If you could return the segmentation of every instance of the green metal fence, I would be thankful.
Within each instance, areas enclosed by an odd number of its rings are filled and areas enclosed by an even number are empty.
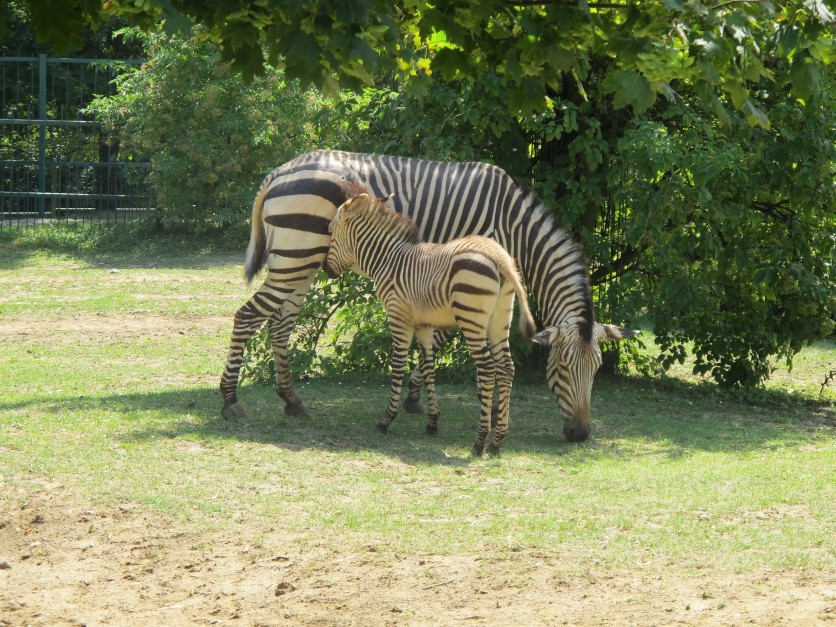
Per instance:
[[[120,61],[89,59],[39,57],[0,57],[0,205],[0,229],[56,221],[127,222],[153,213],[153,200],[147,181],[150,165],[123,158],[118,146],[107,142],[98,123],[85,111],[94,96],[112,93],[112,78],[126,64],[138,64],[142,61]]]

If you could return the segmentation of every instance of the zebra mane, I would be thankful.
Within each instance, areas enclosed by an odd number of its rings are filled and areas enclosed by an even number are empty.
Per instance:
[[[514,178],[514,182],[522,195],[524,210],[529,213],[531,224],[541,222],[542,227],[550,232],[548,244],[543,250],[550,250],[558,259],[561,273],[567,277],[570,287],[560,289],[569,298],[568,292],[572,287],[579,292],[576,298],[578,304],[570,310],[576,321],[581,338],[588,343],[592,343],[595,317],[590,280],[589,262],[584,252],[583,246],[574,233],[564,226],[544,204],[535,191],[523,180]]]
[[[387,198],[380,198],[369,188],[359,183],[354,183],[348,186],[348,193],[350,198],[363,193],[368,194],[370,201],[367,217],[376,218],[377,223],[387,227],[390,232],[398,236],[408,243],[416,244],[422,241],[417,227],[413,220],[393,210],[386,204]]]

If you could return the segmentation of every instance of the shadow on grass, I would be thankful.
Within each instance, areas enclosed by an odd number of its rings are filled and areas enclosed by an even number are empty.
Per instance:
[[[381,384],[345,385],[331,379],[299,386],[312,414],[308,417],[285,416],[283,402],[267,386],[244,386],[239,397],[249,413],[245,419],[225,420],[220,415],[221,397],[213,387],[154,393],[115,394],[108,396],[71,399],[40,398],[27,403],[0,403],[0,411],[89,412],[106,411],[122,414],[122,441],[149,442],[164,439],[232,440],[266,444],[292,451],[315,449],[331,452],[375,452],[410,464],[465,465],[472,461],[467,452],[475,434],[479,406],[469,385],[449,385],[439,390],[442,413],[437,437],[425,435],[425,418],[401,412],[385,436],[373,428],[386,406],[387,388]],[[617,459],[630,459],[647,455],[681,457],[697,451],[738,453],[805,444],[836,427],[832,417],[800,407],[763,407],[727,401],[724,397],[677,393],[640,380],[601,381],[593,395],[593,435],[582,445],[565,442],[553,399],[544,385],[517,385],[513,396],[511,430],[501,452],[505,457],[520,453],[560,457],[566,464],[583,464],[605,456]]]

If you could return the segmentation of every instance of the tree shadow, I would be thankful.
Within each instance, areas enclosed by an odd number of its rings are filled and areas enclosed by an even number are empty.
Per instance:
[[[288,451],[316,449],[333,453],[369,451],[413,465],[465,466],[475,461],[467,452],[474,436],[478,412],[474,391],[464,385],[439,390],[442,413],[437,437],[425,435],[425,418],[401,412],[387,434],[381,434],[373,427],[385,408],[387,392],[384,386],[345,386],[319,381],[302,390],[311,411],[310,417],[285,416],[283,403],[267,386],[243,386],[240,397],[247,408],[247,418],[227,421],[220,416],[221,395],[212,387],[163,392],[118,394],[74,399],[44,397],[25,402],[0,403],[0,413],[38,409],[42,411],[105,411],[121,413],[125,428],[118,437],[125,442],[149,442],[163,439],[236,440],[273,446]],[[624,381],[597,386],[593,396],[593,434],[587,442],[574,445],[564,440],[556,407],[544,385],[516,385],[510,433],[500,456],[510,457],[518,453],[557,457],[565,464],[586,464],[604,455],[625,460],[648,455],[662,455],[675,458],[702,451],[745,454],[752,451],[806,444],[824,431],[831,435],[836,425],[815,413],[781,408],[763,408],[709,398],[692,400],[639,382]]]
[[[6,229],[0,232],[0,269],[13,270],[31,265],[31,257],[44,253],[70,257],[80,263],[92,268],[105,266],[120,269],[142,269],[147,268],[197,270],[236,264],[243,268],[247,241],[242,231],[237,238],[219,242],[216,238],[179,232],[154,236],[143,234],[132,237],[127,227],[113,227],[104,231],[98,239],[88,240],[77,237],[62,237],[58,228],[54,234],[25,239],[21,239],[22,229]],[[107,241],[108,232],[113,235],[113,241]]]

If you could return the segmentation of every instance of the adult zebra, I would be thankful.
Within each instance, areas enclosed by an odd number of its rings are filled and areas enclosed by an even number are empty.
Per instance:
[[[238,376],[247,341],[266,319],[268,324],[276,367],[276,391],[286,403],[285,413],[302,416],[308,413],[290,381],[287,346],[292,327],[306,293],[329,248],[328,227],[339,206],[349,198],[349,187],[360,182],[382,198],[394,193],[393,209],[413,219],[424,242],[445,242],[471,233],[496,239],[515,259],[525,282],[535,297],[551,348],[547,364],[547,379],[563,418],[563,432],[568,441],[582,441],[588,438],[591,390],[594,374],[602,362],[598,341],[631,338],[638,332],[595,322],[587,266],[580,247],[568,231],[557,224],[533,192],[514,182],[501,168],[483,163],[439,162],[399,157],[327,151],[307,153],[278,167],[264,179],[254,199],[251,238],[247,252],[245,275],[249,282],[266,263],[268,270],[263,284],[236,313],[227,359],[220,386],[224,401],[222,415],[228,419],[245,415],[237,396]],[[420,390],[420,373],[415,372],[409,386],[412,400]]]

